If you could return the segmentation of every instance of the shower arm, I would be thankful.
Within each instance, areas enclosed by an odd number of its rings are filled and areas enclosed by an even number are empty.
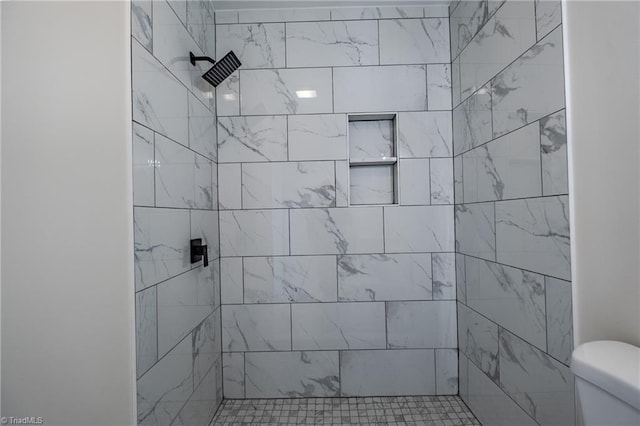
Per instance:
[[[197,61],[207,61],[213,64],[217,63],[216,62],[216,61],[209,57],[205,56],[196,56],[191,52],[189,52],[190,57],[190,61],[193,66],[195,66]]]

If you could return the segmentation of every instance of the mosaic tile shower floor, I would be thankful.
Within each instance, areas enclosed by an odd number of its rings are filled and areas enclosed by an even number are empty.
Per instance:
[[[224,400],[210,425],[350,425],[431,425],[435,426],[480,425],[478,421],[458,396],[407,396],[402,397],[313,398],[299,399],[266,399]]]

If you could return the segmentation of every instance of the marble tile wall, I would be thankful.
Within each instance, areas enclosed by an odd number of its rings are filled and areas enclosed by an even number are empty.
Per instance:
[[[215,27],[213,6],[207,1],[171,2],[134,0],[131,4],[132,27],[134,226],[138,423],[148,425],[208,425],[222,399],[222,377],[219,238],[215,90],[199,77],[203,69],[190,66],[188,54],[215,56]],[[190,238],[201,238],[208,245],[210,266],[203,269],[202,262],[190,264],[189,243]]]
[[[216,12],[216,56],[221,57],[233,49],[244,65],[217,89],[218,175],[224,395],[228,398],[261,398],[428,394],[454,394],[458,392],[455,260],[450,30],[447,7],[431,7],[252,10]],[[348,197],[348,113],[397,113],[400,198],[398,205],[357,205],[360,200]],[[350,185],[363,185],[373,193],[371,175],[352,177]],[[351,154],[389,147],[367,147],[358,140]],[[546,132],[550,137],[558,123],[549,121]],[[166,260],[167,266],[178,270],[182,266]]]
[[[570,244],[561,12],[560,1],[478,1],[452,3],[450,10],[453,106],[453,135],[456,239],[455,245],[460,363],[460,394],[481,422],[489,424],[575,425],[574,392],[569,363],[572,346]]]

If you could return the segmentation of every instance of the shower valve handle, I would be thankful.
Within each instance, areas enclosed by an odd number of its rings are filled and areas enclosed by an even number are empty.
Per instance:
[[[208,250],[207,245],[202,245],[202,239],[192,239],[190,243],[190,257],[191,263],[195,263],[203,259],[203,267],[208,267],[209,262],[208,261]]]

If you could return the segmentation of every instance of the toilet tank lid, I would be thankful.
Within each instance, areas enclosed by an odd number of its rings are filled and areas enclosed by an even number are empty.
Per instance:
[[[640,410],[640,348],[626,343],[615,341],[593,341],[581,345],[575,349],[572,355],[571,370],[577,376],[599,387]]]

